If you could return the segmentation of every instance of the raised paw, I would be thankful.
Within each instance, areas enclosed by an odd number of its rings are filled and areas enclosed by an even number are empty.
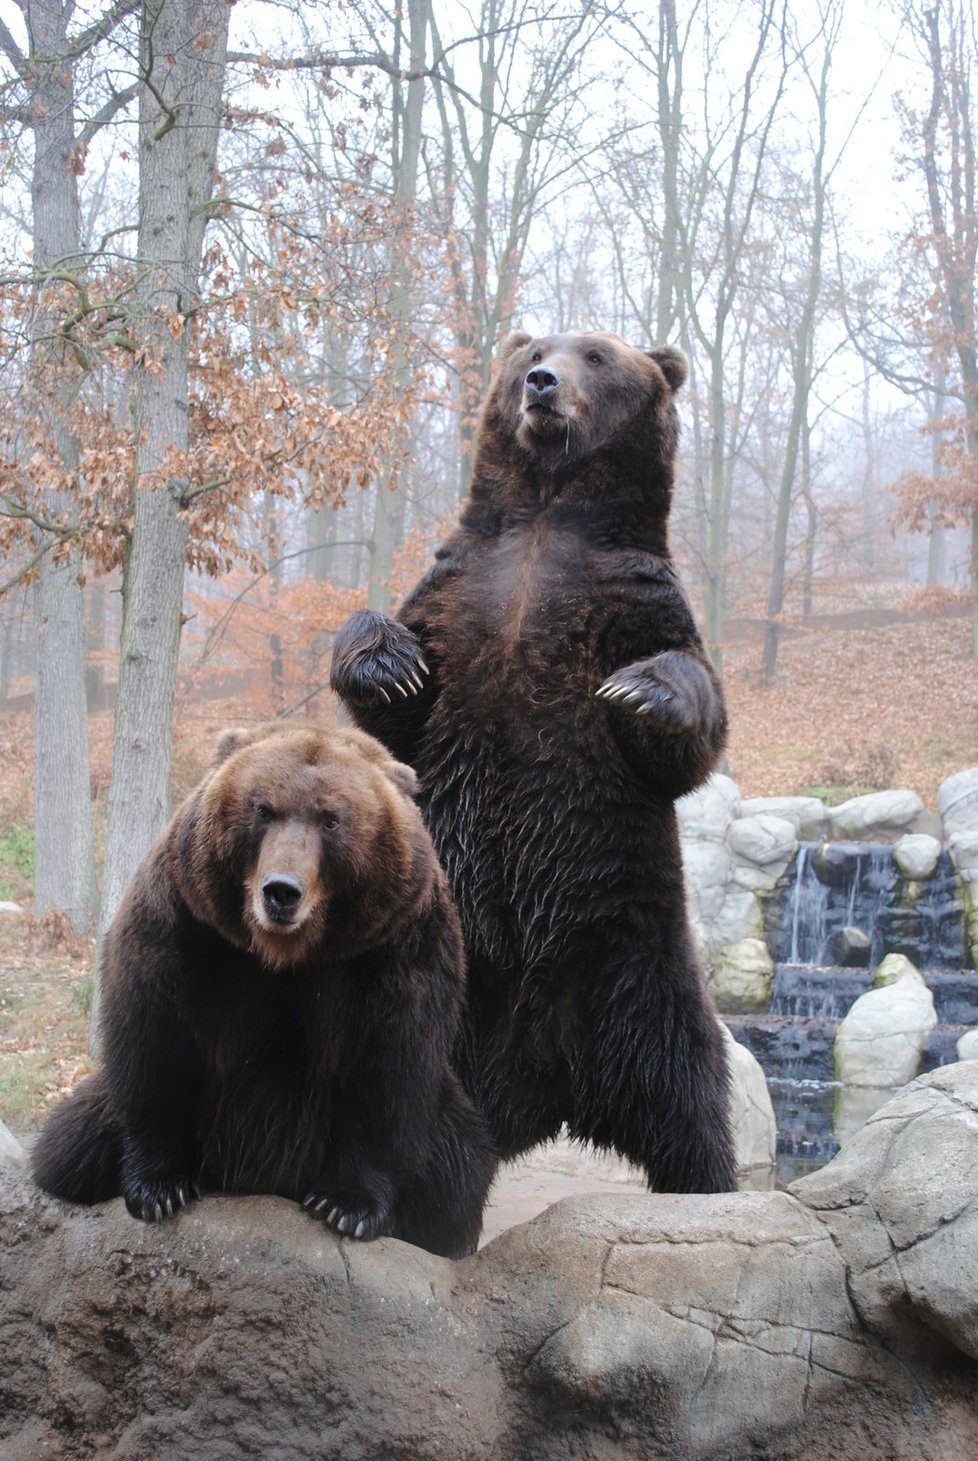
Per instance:
[[[390,1233],[393,1225],[392,1214],[386,1206],[362,1193],[353,1193],[326,1195],[314,1191],[304,1199],[303,1206],[309,1213],[325,1222],[345,1236],[364,1241],[369,1241]]]
[[[183,1175],[147,1180],[137,1178],[126,1180],[123,1195],[127,1208],[132,1216],[146,1222],[159,1222],[171,1216],[194,1200],[200,1197],[199,1189],[194,1181]]]
[[[330,681],[332,689],[343,698],[355,703],[373,704],[380,700],[390,704],[417,696],[424,688],[430,672],[415,635],[404,626],[372,611],[363,611],[351,617],[339,632],[334,645]]]
[[[699,661],[679,651],[671,651],[624,667],[608,677],[595,693],[608,704],[627,708],[637,715],[648,715],[662,730],[679,733],[699,730],[706,725],[719,710],[719,701],[710,675]]]

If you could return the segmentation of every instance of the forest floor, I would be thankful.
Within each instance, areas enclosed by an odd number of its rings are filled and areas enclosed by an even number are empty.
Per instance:
[[[731,728],[728,769],[745,797],[815,791],[835,802],[868,790],[912,787],[934,811],[939,784],[948,774],[978,764],[978,670],[970,655],[970,627],[968,619],[908,617],[879,625],[870,614],[854,624],[851,616],[822,616],[809,631],[792,630],[783,641],[777,684],[763,689],[756,681],[758,647],[748,620],[741,642],[729,648],[725,661]],[[0,1115],[16,1133],[33,1129],[58,1095],[70,1089],[89,1066],[86,1050],[87,1003],[94,953],[92,940],[73,938],[56,922],[36,922],[32,916],[32,730],[30,710],[0,711],[0,900],[16,899],[25,913],[0,915]],[[197,779],[220,727],[243,719],[240,702],[181,707],[174,762],[174,795],[182,795]],[[111,755],[111,721],[106,711],[92,718],[93,790],[102,815]]]

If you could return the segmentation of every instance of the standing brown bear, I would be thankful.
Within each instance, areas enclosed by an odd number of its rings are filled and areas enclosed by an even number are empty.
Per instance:
[[[388,1233],[448,1257],[475,1249],[494,1161],[484,1127],[449,1066],[464,991],[461,936],[446,882],[410,793],[415,776],[366,735],[304,726],[272,726],[223,736],[216,764],[179,810],[137,872],[106,939],[102,1011],[104,1063],[46,1122],[33,1153],[33,1171],[41,1187],[69,1201],[92,1203],[122,1195],[132,1215],[152,1222],[170,1214],[204,1190],[275,1194],[296,1200],[345,1235],[367,1239]]]
[[[457,529],[393,622],[369,611],[352,617],[337,638],[332,681],[357,721],[418,771],[422,810],[458,902],[469,962],[468,1000],[459,1069],[506,1159],[554,1136],[565,1121],[573,1136],[619,1152],[644,1167],[651,1188],[680,1191],[727,1190],[736,1181],[727,1106],[728,1076],[719,1026],[709,1004],[688,931],[674,800],[704,781],[726,738],[724,704],[670,556],[666,534],[679,429],[673,397],[688,373],[684,356],[669,346],[644,352],[607,333],[510,338],[483,413],[471,492]]]

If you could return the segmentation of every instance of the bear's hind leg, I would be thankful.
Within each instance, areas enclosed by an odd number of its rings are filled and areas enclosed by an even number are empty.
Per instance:
[[[32,1149],[31,1164],[34,1179],[43,1190],[66,1201],[90,1205],[117,1197],[121,1191],[120,1171],[121,1141],[119,1132],[108,1113],[107,1095],[100,1074],[88,1078],[49,1115]]]
[[[729,1106],[729,1075],[725,1049],[717,1017],[692,978],[688,988],[673,986],[667,970],[654,983],[644,978],[619,983],[616,1005],[580,1059],[571,1135],[616,1152],[644,1169],[649,1188],[659,1192],[710,1193],[737,1190],[736,1167]]]
[[[482,1228],[483,1211],[498,1162],[482,1121],[453,1076],[446,1082],[428,1163],[421,1172],[408,1179],[399,1192],[394,1230],[394,1236],[441,1256],[460,1259],[476,1251]]]

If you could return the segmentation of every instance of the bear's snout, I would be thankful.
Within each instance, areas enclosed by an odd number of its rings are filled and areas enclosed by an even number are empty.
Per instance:
[[[537,365],[526,374],[524,385],[524,393],[525,403],[528,409],[538,406],[550,405],[560,386],[561,380],[557,372],[547,366]]]
[[[270,918],[277,923],[286,923],[291,921],[305,894],[305,886],[297,879],[285,873],[273,873],[264,878],[261,885],[261,893],[265,910]]]

